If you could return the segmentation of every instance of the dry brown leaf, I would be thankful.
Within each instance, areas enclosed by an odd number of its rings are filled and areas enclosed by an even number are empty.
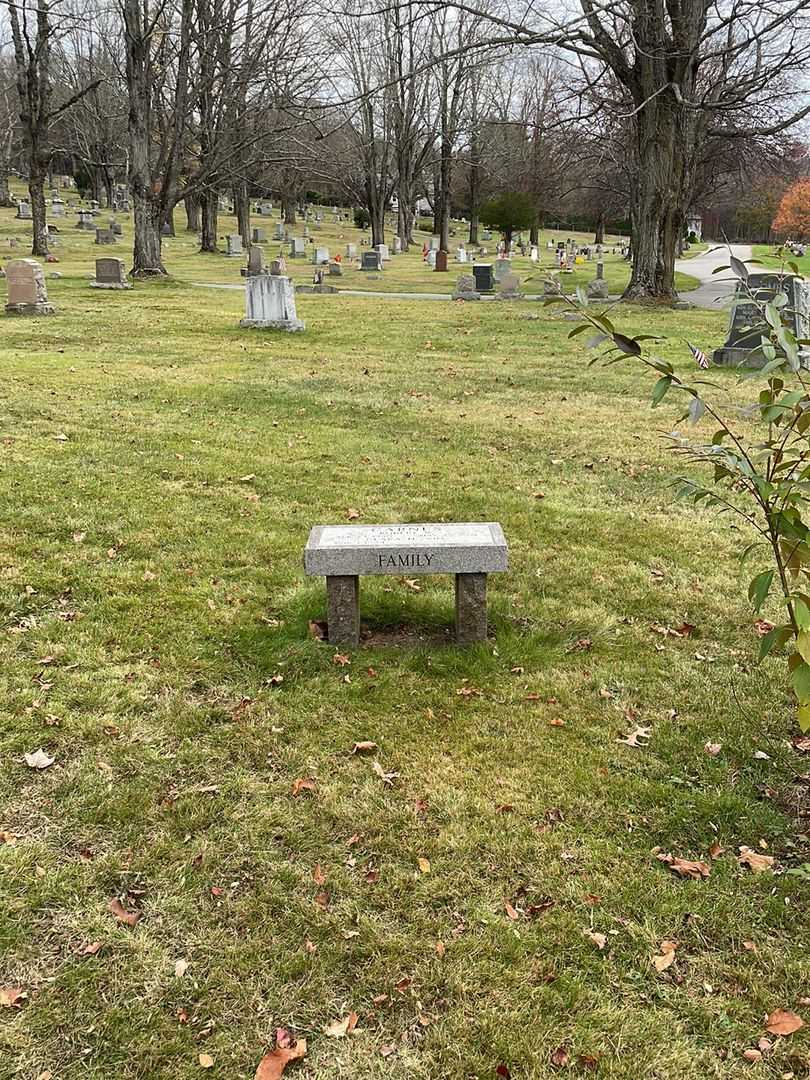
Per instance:
[[[325,1035],[332,1037],[344,1037],[354,1031],[358,1022],[359,1018],[358,1014],[352,1010],[347,1016],[342,1019],[331,1022],[325,1029]]]
[[[519,919],[519,913],[507,899],[503,899],[504,907],[508,917],[514,921]]]
[[[564,1046],[559,1046],[551,1053],[550,1060],[551,1065],[559,1068],[566,1067],[570,1062],[570,1055]]]
[[[357,509],[352,507],[348,507],[346,512],[347,520],[355,520],[359,519],[360,515],[360,511]]]
[[[319,863],[315,865],[312,876],[315,884],[321,886],[325,884],[326,880],[326,876]]]
[[[440,940],[435,942],[435,949],[436,953],[439,958],[443,958],[446,953],[446,946],[443,941]]]
[[[55,763],[55,758],[51,757],[41,748],[31,753],[25,753],[24,757],[26,765],[30,768],[38,770],[43,770],[48,768]]]
[[[722,745],[718,743],[706,742],[704,746],[704,751],[709,755],[714,757],[718,755],[722,749]]]
[[[200,1053],[198,1059],[200,1067],[206,1069],[214,1068],[214,1060],[212,1056],[206,1053]]]
[[[9,831],[5,830],[0,830],[0,844],[12,846],[17,842],[18,837]]]
[[[375,742],[368,740],[355,742],[351,750],[351,754],[357,754],[376,751],[378,747]]]
[[[772,868],[775,860],[773,856],[763,855],[743,845],[739,847],[740,854],[738,857],[738,862],[740,866],[748,866],[754,874],[758,874]]]
[[[0,989],[0,1007],[22,1008],[22,1004],[27,997],[27,992],[20,987],[4,987]]]
[[[351,659],[349,655],[345,654],[336,653],[333,655],[332,660],[333,664],[337,666],[345,666],[351,664]]]
[[[285,1046],[279,1045],[273,1050],[264,1055],[257,1068],[254,1080],[279,1080],[288,1064],[294,1061],[303,1059],[307,1051],[306,1039],[300,1039],[291,1046]]]
[[[315,896],[315,904],[323,911],[328,911],[330,899],[329,894],[326,890],[320,890]]]
[[[626,736],[622,738],[617,738],[616,742],[636,748],[644,748],[651,736],[651,728],[638,726]]]
[[[652,963],[656,970],[660,973],[668,969],[673,963],[675,959],[675,951],[677,947],[677,942],[669,940],[661,941],[660,954],[652,957]]]
[[[303,792],[316,792],[316,782],[310,778],[307,779],[299,778],[293,781],[291,796],[296,797]]]
[[[711,867],[704,862],[687,860],[668,853],[659,852],[655,858],[664,863],[675,873],[682,877],[688,877],[697,880],[708,878],[711,872]]]
[[[792,1034],[803,1026],[804,1022],[798,1015],[789,1010],[781,1009],[777,1009],[768,1016],[766,1027],[767,1031],[774,1035],[787,1036]]]
[[[422,874],[426,874],[430,873],[431,869],[431,864],[428,859],[420,856],[417,860],[417,863],[419,870]]]
[[[399,778],[400,774],[395,772],[387,773],[378,760],[374,760],[372,768],[376,775],[380,777],[385,785],[389,786],[393,786],[394,781]]]
[[[78,950],[78,955],[85,956],[92,956],[97,954],[103,946],[102,942],[98,941],[84,943]]]
[[[582,933],[601,951],[605,949],[607,942],[607,938],[605,934],[591,930],[586,930]]]
[[[133,928],[141,918],[141,912],[131,912],[126,910],[117,898],[113,898],[108,905],[108,909],[115,917],[119,921]]]
[[[184,959],[178,959],[175,964],[174,973],[175,973],[175,977],[180,978],[184,976],[189,966],[189,962]]]
[[[745,1060],[751,1063],[757,1063],[762,1061],[763,1056],[760,1050],[752,1048],[745,1049],[742,1055]]]

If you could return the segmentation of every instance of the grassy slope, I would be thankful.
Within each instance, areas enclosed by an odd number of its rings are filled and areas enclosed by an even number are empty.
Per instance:
[[[0,825],[20,838],[0,848],[0,928],[4,981],[27,989],[28,1004],[0,1014],[0,1078],[31,1078],[48,1068],[58,1080],[199,1077],[198,1053],[213,1055],[215,1077],[249,1077],[279,1023],[309,1038],[310,1055],[291,1077],[490,1078],[503,1061],[517,1078],[551,1077],[553,1048],[598,1057],[603,1078],[745,1076],[741,1052],[762,1033],[762,1014],[807,995],[806,885],[737,868],[733,851],[764,839],[782,867],[796,862],[802,844],[782,806],[795,796],[792,718],[779,661],[753,668],[756,641],[733,555],[743,539],[701,511],[672,504],[665,483],[675,468],[658,435],[676,420],[671,406],[650,413],[647,382],[630,366],[590,371],[565,322],[536,305],[432,305],[339,297],[300,298],[308,333],[289,337],[239,331],[242,295],[169,284],[103,294],[70,275],[52,284],[56,318],[2,321],[0,600],[2,611]],[[491,579],[492,642],[464,653],[444,644],[453,599],[449,581],[426,577],[418,594],[396,577],[363,581],[363,616],[384,644],[357,652],[345,668],[306,629],[324,611],[323,583],[303,577],[300,554],[311,523],[344,520],[351,506],[367,521],[500,519],[511,545],[512,570]],[[666,355],[683,359],[682,336],[707,350],[723,338],[723,314],[626,312],[628,328],[671,333]],[[676,881],[650,854],[654,846],[701,858],[716,839],[727,849],[707,882]],[[803,1031],[770,1054],[757,1076],[806,1070],[808,1040]],[[400,774],[390,788],[350,748],[356,739],[375,739],[384,769]],[[144,917],[134,930],[115,926],[106,903],[124,893]],[[323,1026],[354,1008],[361,1016],[358,1035],[342,1042],[324,1036]],[[676,964],[659,977],[649,961],[663,938],[679,940]],[[44,745],[57,763],[41,775],[24,768],[22,754]],[[637,723],[653,728],[649,748],[636,751],[615,741]],[[519,907],[554,900],[539,918],[508,919],[503,899]],[[386,646],[386,626],[416,627],[410,647]],[[694,638],[661,637],[651,625],[697,624]],[[315,866],[327,875],[328,911],[316,905]],[[294,779],[316,777],[317,793],[292,798]],[[582,933],[590,928],[609,936],[602,953]],[[196,281],[206,260],[190,259],[182,275]],[[86,941],[104,943],[96,957],[76,955]],[[716,759],[703,752],[706,740],[723,743]],[[191,962],[183,979],[173,975],[178,957]]]

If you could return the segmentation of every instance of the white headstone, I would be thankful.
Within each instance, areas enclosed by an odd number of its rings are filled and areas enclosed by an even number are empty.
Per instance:
[[[288,277],[263,274],[246,278],[246,316],[239,325],[246,328],[277,329],[293,332],[304,331],[305,325],[297,317],[293,284]]]

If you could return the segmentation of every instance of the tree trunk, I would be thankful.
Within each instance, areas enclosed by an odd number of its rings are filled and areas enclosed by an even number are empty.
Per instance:
[[[537,213],[530,227],[530,232],[529,241],[530,245],[539,246],[540,223],[538,214]]]
[[[43,161],[35,143],[31,153],[30,168],[28,187],[31,203],[32,219],[32,255],[45,257],[49,254],[48,235],[46,218],[45,187],[47,179],[47,160]]]
[[[599,211],[596,224],[594,244],[599,245],[604,245],[605,225],[605,215],[603,211]]]
[[[4,165],[0,165],[0,207],[9,208],[14,205],[11,198],[8,175],[8,170]]]
[[[233,184],[233,192],[234,210],[237,220],[237,227],[242,239],[243,247],[248,251],[251,241],[251,229],[250,206],[246,183],[243,181]]]
[[[133,266],[132,271],[134,276],[157,276],[166,274],[161,255],[161,238],[160,233],[163,215],[159,200],[145,193],[138,187],[133,186],[134,234]]]
[[[192,194],[185,197],[184,201],[187,219],[186,231],[196,233],[200,231],[200,205],[198,196]]]
[[[176,237],[174,217],[174,206],[172,205],[170,209],[165,210],[162,223],[163,227],[168,226],[167,236]]]
[[[469,229],[469,243],[472,245],[478,245],[479,215],[477,209],[471,211],[471,215]]]
[[[295,225],[297,220],[296,215],[296,204],[295,195],[285,192],[282,196],[282,212],[285,225]]]
[[[200,252],[219,254],[219,250],[217,242],[218,222],[218,195],[211,189],[206,189],[200,197],[201,209],[201,231]]]

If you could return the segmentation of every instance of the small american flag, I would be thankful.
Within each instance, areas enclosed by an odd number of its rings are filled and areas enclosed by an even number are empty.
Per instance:
[[[686,342],[699,368],[704,369],[708,369],[710,365],[709,359],[703,351],[688,342]]]

